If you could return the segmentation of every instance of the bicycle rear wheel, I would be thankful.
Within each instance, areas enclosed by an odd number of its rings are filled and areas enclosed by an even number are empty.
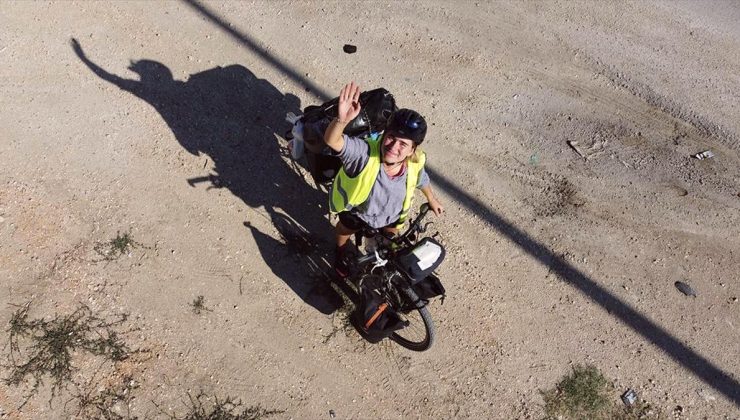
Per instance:
[[[411,287],[399,287],[398,290],[403,301],[403,306],[411,309],[407,311],[399,311],[399,315],[408,322],[408,326],[392,334],[391,338],[400,345],[412,351],[424,351],[429,349],[433,344],[435,337],[435,330],[431,316],[427,307],[416,308],[419,300],[418,296]]]

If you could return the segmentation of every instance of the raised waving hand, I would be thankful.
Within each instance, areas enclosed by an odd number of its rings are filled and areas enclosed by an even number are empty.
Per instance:
[[[337,118],[331,122],[324,134],[324,140],[327,145],[336,152],[340,152],[343,148],[344,144],[344,140],[342,135],[343,131],[348,123],[358,116],[361,109],[359,101],[360,89],[354,82],[350,82],[341,89],[339,97],[337,111],[338,111]]]
[[[357,117],[361,109],[361,106],[359,101],[360,93],[360,87],[352,81],[341,89],[339,97],[338,110],[338,119],[343,123],[348,123],[356,117]]]

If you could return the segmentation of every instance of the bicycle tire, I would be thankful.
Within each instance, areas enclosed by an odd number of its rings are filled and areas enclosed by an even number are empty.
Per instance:
[[[424,351],[429,349],[432,345],[435,339],[435,330],[431,315],[427,307],[423,306],[424,307],[412,309],[410,312],[418,312],[424,327],[424,339],[408,339],[409,326],[396,332],[391,335],[391,339],[403,347],[413,351]],[[415,306],[419,302],[419,297],[411,287],[399,287],[398,290],[404,299],[407,299],[407,304]]]

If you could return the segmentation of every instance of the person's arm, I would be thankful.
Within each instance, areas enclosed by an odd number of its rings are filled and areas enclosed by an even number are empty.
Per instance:
[[[349,122],[356,118],[361,109],[359,98],[360,93],[359,86],[352,82],[343,87],[340,92],[338,107],[338,117],[331,121],[324,134],[324,140],[327,145],[336,152],[341,152],[344,146],[344,141],[343,132]]]
[[[420,188],[422,192],[425,196],[429,205],[431,210],[438,216],[442,215],[444,209],[440,202],[435,196],[432,190],[430,182]]]
[[[344,146],[344,139],[343,132],[348,123],[335,117],[330,123],[325,132],[324,136],[324,140],[327,145],[334,151],[338,153],[341,152]]]

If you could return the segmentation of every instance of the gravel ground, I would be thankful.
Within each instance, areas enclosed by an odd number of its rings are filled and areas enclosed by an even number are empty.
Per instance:
[[[84,305],[103,320],[127,313],[126,323],[114,327],[131,352],[127,360],[113,362],[80,349],[69,356],[75,369],[52,401],[49,376],[24,405],[32,382],[0,386],[0,415],[10,419],[102,418],[102,411],[81,411],[79,393],[128,388],[107,403],[116,415],[154,418],[184,415],[190,396],[199,392],[280,411],[281,418],[350,418],[543,418],[543,394],[576,364],[595,364],[614,385],[614,402],[629,387],[667,417],[740,419],[740,281],[740,72],[740,4],[736,1],[690,2],[197,2],[174,2],[0,2],[0,127],[0,297],[0,322],[7,326],[18,306],[30,302],[28,317],[51,319]],[[448,292],[444,305],[430,304],[439,339],[430,351],[415,354],[387,341],[372,346],[345,324],[340,293],[326,282],[332,234],[326,196],[286,154],[284,115],[332,97],[351,79],[367,89],[385,86],[402,106],[419,110],[431,124],[426,145],[433,185],[448,211],[434,223],[449,254],[439,272]],[[126,232],[137,242],[117,258],[104,252],[110,240]],[[3,334],[3,377],[10,377],[8,333]],[[685,296],[675,288],[676,280],[690,284],[698,296]],[[206,308],[196,315],[191,304],[201,295]],[[715,153],[712,159],[691,158],[706,149]],[[346,43],[358,46],[354,55],[341,51]]]

